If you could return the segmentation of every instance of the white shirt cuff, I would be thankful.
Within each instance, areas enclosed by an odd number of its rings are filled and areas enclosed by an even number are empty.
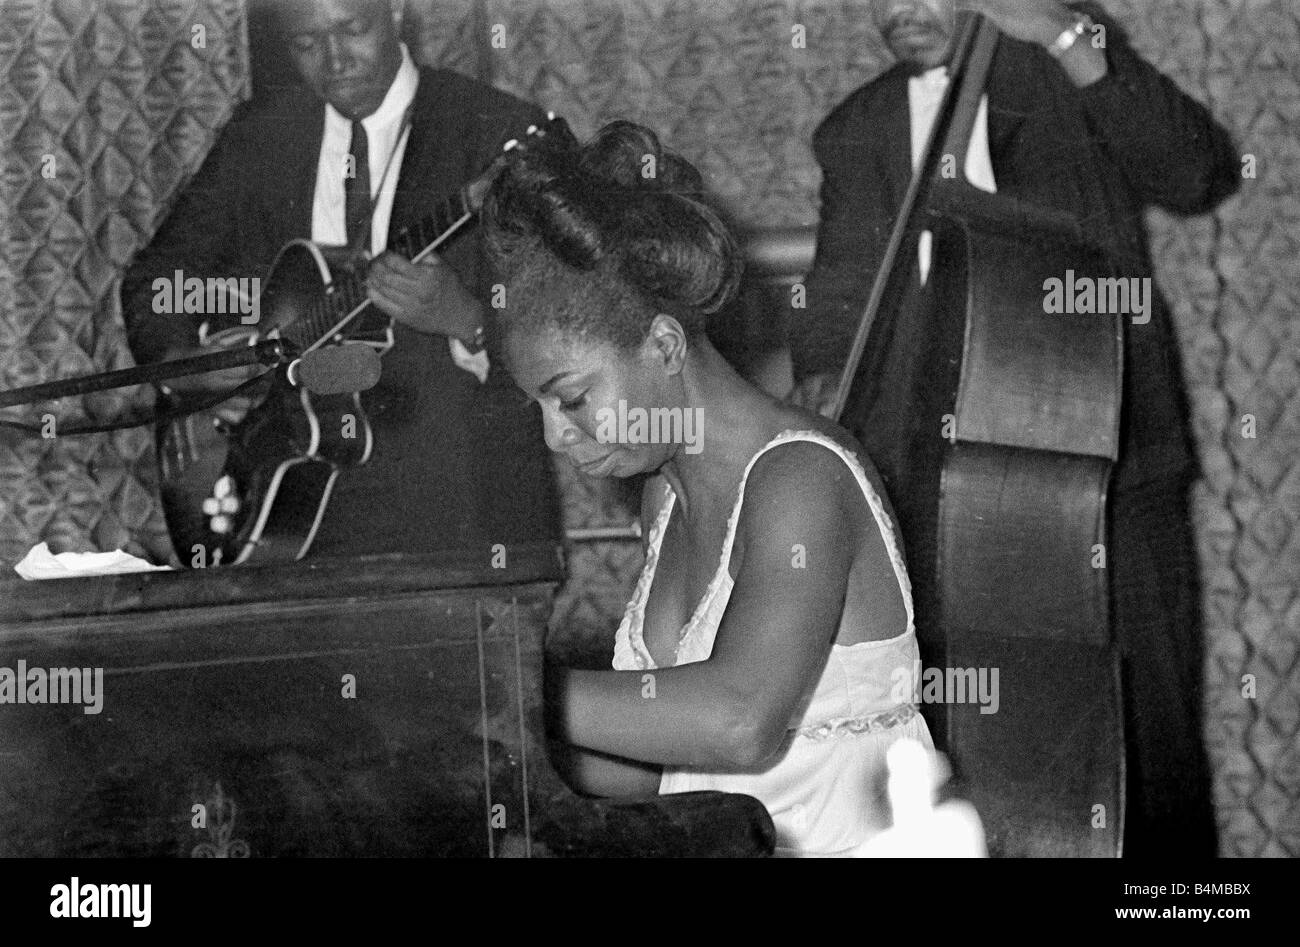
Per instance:
[[[486,350],[481,350],[476,353],[471,353],[459,339],[449,338],[449,348],[452,359],[458,367],[473,374],[481,384],[486,382],[489,371],[490,362]]]

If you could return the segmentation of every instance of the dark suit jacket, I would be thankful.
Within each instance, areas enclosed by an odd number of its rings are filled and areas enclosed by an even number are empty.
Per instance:
[[[1106,29],[1108,76],[1080,90],[1043,48],[1002,37],[988,82],[990,152],[999,193],[1071,213],[1080,220],[1085,237],[1110,251],[1125,276],[1152,276],[1142,212],[1147,204],[1186,214],[1207,212],[1237,188],[1240,162],[1229,136],[1203,108],[1135,54],[1119,27],[1094,4],[1078,4]],[[807,310],[790,331],[796,378],[842,368],[911,175],[907,71],[899,65],[855,91],[825,119],[814,136],[814,150],[823,172],[822,202],[815,263],[807,281]],[[1119,482],[1129,483],[1187,472],[1192,460],[1178,349],[1166,303],[1157,293],[1150,324],[1126,327],[1124,404]]]
[[[395,347],[384,356],[382,382],[362,398],[377,435],[371,462],[342,476],[313,547],[312,555],[431,551],[458,547],[483,552],[496,543],[559,539],[558,501],[539,416],[502,370],[499,356],[485,385],[452,362],[444,336],[425,335],[397,324]],[[187,276],[263,277],[281,246],[294,237],[310,237],[315,176],[324,126],[324,104],[304,88],[290,86],[263,103],[250,103],[239,111],[149,246],[137,256],[124,278],[122,296],[129,341],[138,361],[157,360],[170,344],[194,344],[200,318],[151,312],[152,281],[182,269]],[[390,236],[419,219],[487,166],[504,142],[545,117],[538,109],[491,87],[449,71],[422,69],[391,217]],[[457,237],[442,257],[484,299],[491,281],[477,231]]]

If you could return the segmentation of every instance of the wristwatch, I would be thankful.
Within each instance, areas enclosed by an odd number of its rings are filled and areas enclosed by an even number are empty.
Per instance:
[[[1075,45],[1084,34],[1091,31],[1095,22],[1085,14],[1078,14],[1075,24],[1065,30],[1047,47],[1047,51],[1053,56],[1059,59]]]

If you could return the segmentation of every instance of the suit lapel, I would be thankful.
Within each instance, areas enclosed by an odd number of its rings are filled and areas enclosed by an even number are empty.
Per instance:
[[[288,195],[286,213],[279,219],[268,222],[271,227],[279,228],[281,232],[280,244],[297,237],[310,238],[312,230],[312,219],[315,185],[324,130],[325,110],[323,102],[311,95],[305,95],[287,110],[285,119],[292,131],[284,139],[287,153],[277,157],[273,166],[282,172],[278,190],[270,192]]]
[[[454,189],[460,187],[469,171],[465,168],[466,156],[473,151],[473,143],[467,140],[466,109],[447,109],[440,93],[438,71],[421,68],[412,114],[412,127],[403,155],[389,228],[389,243],[393,241],[400,230],[432,212],[438,202],[452,195]]]
[[[995,176],[1001,190],[1003,181],[1013,169],[1008,167],[1007,159],[1029,113],[1027,105],[1023,97],[1026,93],[1041,96],[1041,90],[1030,87],[1019,70],[1014,57],[1008,53],[1008,39],[1004,36],[999,39],[986,87],[989,103],[988,128],[990,156]]]
[[[896,208],[901,206],[912,175],[910,110],[907,72],[898,65],[880,77],[881,98],[870,106],[879,108],[878,132],[888,144],[878,152],[883,162],[879,170],[890,183],[890,194]],[[1026,120],[1026,111],[1022,101],[1023,84],[1014,72],[1015,62],[1005,53],[1006,41],[1004,37],[999,43],[986,88],[989,100],[988,128],[990,152],[995,178],[1001,184],[1006,171],[1005,158]]]
[[[881,78],[881,95],[873,107],[879,106],[877,116],[868,116],[868,121],[875,126],[875,132],[885,143],[885,147],[875,149],[881,164],[878,171],[888,183],[892,218],[902,206],[912,175],[910,111],[906,70],[896,65]]]

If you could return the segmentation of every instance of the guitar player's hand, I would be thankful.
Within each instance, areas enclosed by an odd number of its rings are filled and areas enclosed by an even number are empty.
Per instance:
[[[483,305],[463,284],[453,269],[432,253],[418,263],[413,263],[390,251],[370,263],[367,280],[368,296],[374,304],[400,322],[420,332],[444,335],[470,342],[484,319]]]
[[[201,400],[232,389],[267,370],[264,365],[252,365],[169,379],[164,383],[167,389],[184,399]],[[230,398],[211,409],[211,413],[229,425],[237,425],[265,396],[266,392],[257,385],[255,394],[246,393]],[[172,347],[165,353],[164,360],[168,361],[213,353],[247,344],[246,341],[231,340],[188,347]]]

